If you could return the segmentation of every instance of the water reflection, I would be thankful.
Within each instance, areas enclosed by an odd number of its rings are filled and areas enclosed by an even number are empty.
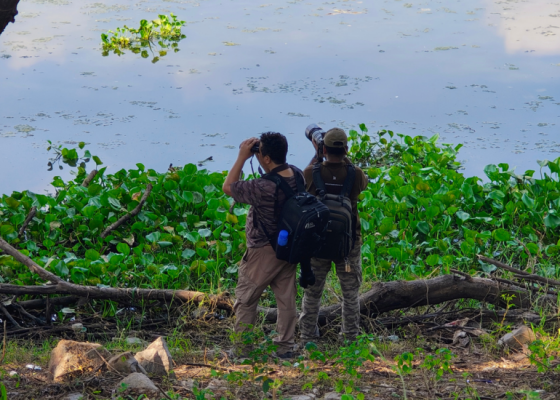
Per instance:
[[[17,6],[20,0],[0,0],[0,35],[2,34],[7,26],[10,22],[15,23],[15,17],[18,13]]]
[[[503,37],[505,49],[509,55],[524,52],[533,52],[537,55],[555,55],[560,54],[560,12],[560,6],[558,2],[554,3],[546,0],[533,0],[529,2],[499,1],[487,0],[488,6],[488,13],[491,20],[490,26],[497,26],[499,35]],[[495,18],[500,20],[494,22]]]

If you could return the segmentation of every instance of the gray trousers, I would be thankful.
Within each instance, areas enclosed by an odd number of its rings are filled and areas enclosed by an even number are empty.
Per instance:
[[[334,262],[341,287],[343,297],[342,308],[342,332],[344,339],[353,341],[359,333],[360,326],[359,289],[362,283],[361,248],[361,241],[357,241],[354,247],[349,254],[348,259],[350,266],[350,272],[346,272],[346,264],[344,260],[331,260],[315,258],[311,259],[311,265],[316,278],[316,284],[304,290],[304,296],[302,304],[302,312],[299,319],[299,324],[301,335],[300,339],[302,342],[313,341],[319,336],[317,324],[318,316],[322,295],[327,277],[332,268],[332,263]]]

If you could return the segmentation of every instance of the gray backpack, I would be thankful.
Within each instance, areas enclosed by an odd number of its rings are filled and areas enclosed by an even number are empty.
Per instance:
[[[313,181],[317,190],[317,196],[322,203],[329,209],[330,213],[326,236],[321,247],[314,257],[333,260],[344,260],[349,254],[354,245],[356,234],[355,230],[356,224],[355,216],[352,212],[352,205],[349,197],[355,180],[355,167],[351,164],[347,164],[347,176],[345,180],[340,195],[327,194],[326,186],[321,176],[322,163],[316,163],[313,168]]]

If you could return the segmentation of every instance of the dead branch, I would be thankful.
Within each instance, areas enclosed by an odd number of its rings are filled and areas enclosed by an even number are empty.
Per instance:
[[[47,302],[46,298],[41,298],[43,299],[38,299],[22,301],[18,302],[17,304],[22,307],[26,309],[41,309],[45,308]],[[56,305],[67,306],[75,303],[79,301],[80,297],[74,296],[65,296],[67,297],[50,298],[50,305]]]
[[[2,303],[0,301],[0,309],[6,317],[17,329],[21,329],[22,328],[18,323],[11,315]]]
[[[0,284],[0,293],[21,295],[26,294],[55,294],[74,295],[87,298],[100,299],[108,299],[116,301],[129,301],[141,299],[148,300],[161,300],[167,302],[176,301],[180,304],[187,302],[192,302],[196,303],[207,302],[211,305],[229,312],[233,311],[231,299],[226,296],[208,295],[204,293],[184,290],[155,289],[121,288],[109,288],[77,285],[66,281],[38,265],[30,258],[18,251],[0,237],[0,249],[11,256],[17,261],[25,265],[42,279],[51,284],[40,286],[24,286],[5,284]]]
[[[530,275],[530,274],[526,272],[512,267],[501,262],[481,255],[477,255],[477,258],[482,261],[496,266],[496,267],[521,275]]]
[[[152,185],[148,184],[144,193],[139,203],[131,212],[126,214],[114,223],[112,224],[103,231],[100,236],[103,239],[109,235],[109,233],[123,224],[131,218],[135,216],[140,212],[152,189]]]
[[[27,312],[22,306],[15,302],[13,302],[9,305],[14,308],[24,316],[34,321],[40,325],[44,325],[46,324],[44,321],[37,317]]]
[[[82,184],[83,187],[88,187],[89,185],[96,175],[98,171],[95,169],[91,171],[83,181]]]
[[[33,206],[25,219],[23,224],[20,228],[18,232],[18,236],[22,236],[25,231],[25,230],[31,221],[35,216],[37,211],[37,207]]]
[[[544,277],[537,275],[532,274],[524,275],[520,275],[516,274],[518,275],[514,275],[514,277],[521,280],[525,280],[543,283],[550,286],[560,286],[560,281]]]

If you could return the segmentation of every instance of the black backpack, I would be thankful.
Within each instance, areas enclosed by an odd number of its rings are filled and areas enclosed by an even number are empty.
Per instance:
[[[317,195],[320,201],[327,206],[330,212],[330,217],[325,238],[321,247],[315,255],[315,257],[333,260],[341,260],[346,258],[349,254],[354,245],[356,238],[356,234],[355,229],[357,222],[352,210],[352,205],[349,197],[355,180],[355,167],[351,164],[347,164],[347,175],[340,194],[336,195],[327,193],[326,187],[321,175],[322,163],[316,163],[313,168],[313,181],[317,191]]]
[[[274,171],[261,177],[274,182],[277,188],[283,191],[286,197],[286,201],[278,212],[277,225],[277,231],[269,235],[263,223],[260,224],[271,245],[275,249],[277,258],[295,264],[312,257],[321,246],[324,239],[329,218],[329,209],[314,196],[307,192],[301,171],[294,169],[294,174],[296,182],[297,192],[294,192],[285,179]],[[277,245],[278,235],[281,230],[286,230],[288,234],[288,243],[283,246]]]

